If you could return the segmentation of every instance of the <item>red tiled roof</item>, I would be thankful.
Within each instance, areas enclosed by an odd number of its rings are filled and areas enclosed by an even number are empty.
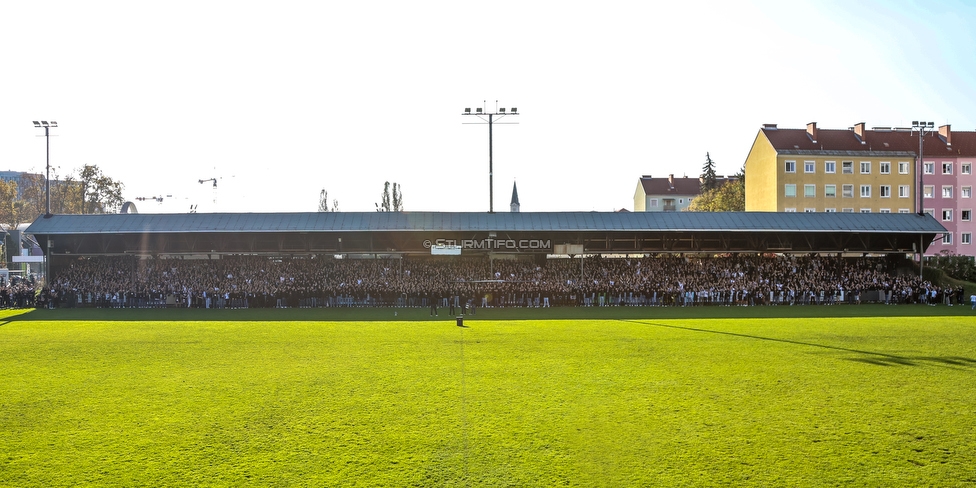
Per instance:
[[[818,129],[815,143],[805,129],[775,129],[764,127],[761,131],[777,151],[900,151],[917,153],[918,149],[918,133],[907,130],[879,130],[869,129],[863,131],[864,137],[860,139],[853,130]],[[923,150],[925,157],[959,157],[976,156],[976,132],[951,131],[951,145],[947,145],[945,140],[936,129],[925,135]]]
[[[688,196],[696,196],[701,194],[701,183],[699,178],[679,177],[675,177],[672,184],[667,177],[655,178],[641,177],[640,182],[646,195],[665,195]],[[717,185],[720,185],[729,180],[727,178],[716,178]]]

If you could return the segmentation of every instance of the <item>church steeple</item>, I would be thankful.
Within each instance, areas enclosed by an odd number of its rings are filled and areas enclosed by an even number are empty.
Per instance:
[[[511,209],[511,212],[516,213],[520,211],[520,207],[517,190],[517,185],[513,181],[513,189],[511,201],[510,205]]]

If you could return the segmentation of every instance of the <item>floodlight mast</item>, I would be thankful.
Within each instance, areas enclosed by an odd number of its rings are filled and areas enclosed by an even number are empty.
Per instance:
[[[44,128],[46,141],[46,174],[45,181],[46,197],[45,218],[50,218],[52,215],[51,211],[50,198],[50,146],[49,129],[53,127],[57,128],[58,126],[56,121],[33,121],[34,126],[37,128]]]
[[[495,115],[500,119],[506,116],[513,115],[519,115],[516,107],[512,107],[507,113],[505,108],[497,108],[497,99],[496,102],[496,112],[487,113],[484,108],[476,108],[474,113],[470,108],[465,108],[463,115],[473,115],[486,122],[489,128],[489,213],[494,213],[493,208],[493,139],[492,128],[494,123],[513,124],[517,124],[517,122],[494,122]],[[483,118],[487,115],[487,119]]]
[[[924,175],[923,145],[924,137],[927,132],[931,132],[934,128],[934,122],[930,121],[916,121],[912,121],[912,132],[919,132],[918,171],[918,184],[917,188],[918,202],[917,214],[920,216],[924,215],[924,207],[923,203],[924,195],[924,183],[923,179]],[[920,241],[919,256],[919,279],[923,281],[924,244]]]
[[[918,207],[917,212],[921,216],[924,212],[923,204],[924,192],[923,178],[924,172],[923,149],[924,136],[932,131],[934,127],[934,122],[928,121],[912,121],[912,131],[919,133],[918,169],[919,173],[919,181],[917,190],[918,194]]]

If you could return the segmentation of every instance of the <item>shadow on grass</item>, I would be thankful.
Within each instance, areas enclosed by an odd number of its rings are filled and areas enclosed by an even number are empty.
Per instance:
[[[740,333],[714,330],[659,323],[639,321],[627,321],[629,322],[658,327],[731,336],[752,339],[784,343],[813,347],[858,354],[861,357],[846,357],[841,359],[879,366],[918,366],[922,364],[929,364],[953,368],[967,368],[976,366],[976,359],[954,356],[903,356],[815,343],[786,339],[766,337]]]
[[[919,305],[906,305],[892,306],[865,304],[863,305],[726,307],[716,306],[694,307],[626,307],[478,308],[475,314],[464,314],[465,321],[493,320],[604,320],[746,318],[803,318],[929,316],[976,316],[968,307],[931,307]],[[207,321],[251,322],[304,321],[455,321],[455,315],[445,313],[439,317],[430,317],[429,308],[418,307],[414,308],[353,308],[225,309],[221,310],[186,308],[144,309],[103,309],[85,308],[46,310],[0,310],[0,320],[21,321],[172,321],[176,322]]]

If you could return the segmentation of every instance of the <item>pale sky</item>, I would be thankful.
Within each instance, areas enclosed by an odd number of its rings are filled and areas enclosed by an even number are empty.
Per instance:
[[[343,211],[373,211],[386,181],[400,183],[407,211],[488,211],[488,127],[461,115],[464,107],[517,107],[521,115],[500,120],[518,125],[494,125],[494,210],[507,212],[513,182],[517,182],[522,211],[633,211],[633,196],[640,175],[697,177],[709,152],[720,175],[738,172],[762,123],[797,129],[812,121],[827,129],[843,129],[860,122],[873,126],[905,126],[918,119],[952,124],[954,130],[976,131],[976,3],[957,1],[524,2],[172,1],[162,2],[48,1],[0,2],[0,170],[45,172],[45,145],[32,120],[57,120],[51,141],[51,166],[62,175],[91,163],[125,185],[125,198],[164,196],[164,203],[136,202],[140,212],[186,212],[192,204],[201,212],[315,212],[320,190],[326,189]],[[218,178],[217,189],[198,180]]]

